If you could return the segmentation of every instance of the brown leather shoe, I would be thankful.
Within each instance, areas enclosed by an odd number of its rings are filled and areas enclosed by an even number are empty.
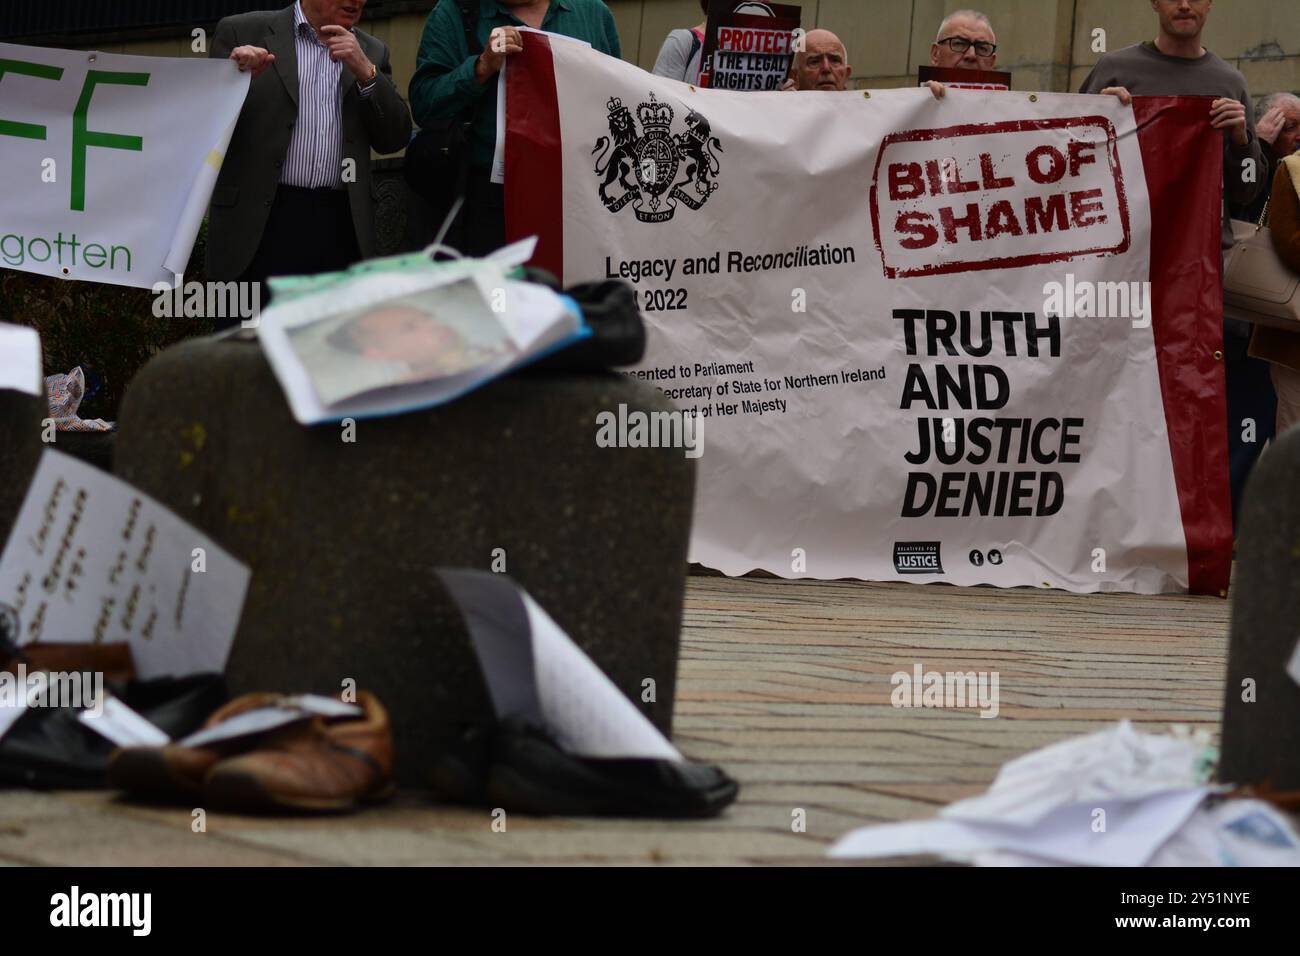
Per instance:
[[[135,747],[118,749],[110,758],[107,770],[107,779],[111,787],[123,790],[133,797],[166,802],[194,799],[202,794],[204,780],[210,770],[223,758],[233,756],[259,744],[262,738],[258,736],[249,736],[198,747],[169,744],[159,747]],[[282,699],[281,695],[272,693],[255,693],[241,696],[215,711],[204,724],[204,729],[209,728],[245,711],[274,705]]]
[[[207,775],[204,785],[204,796],[210,806],[246,810],[349,811],[361,803],[387,799],[395,789],[392,779],[393,745],[388,715],[373,693],[358,692],[357,704],[365,711],[361,717],[328,718],[317,717],[280,728],[258,739],[254,749],[219,762]]]

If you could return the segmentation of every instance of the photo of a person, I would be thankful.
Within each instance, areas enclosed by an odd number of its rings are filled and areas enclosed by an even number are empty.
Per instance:
[[[463,280],[425,293],[394,299],[286,330],[289,344],[302,363],[322,403],[330,404],[377,389],[455,376],[517,354],[504,327],[488,307],[473,280]]]

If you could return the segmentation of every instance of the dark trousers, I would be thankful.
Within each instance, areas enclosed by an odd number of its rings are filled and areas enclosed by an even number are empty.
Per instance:
[[[308,275],[345,269],[360,260],[361,256],[346,190],[312,189],[279,185],[261,240],[250,265],[240,277],[240,281],[263,283],[261,301],[263,308],[270,302],[270,291],[264,281],[273,276]],[[227,326],[235,324],[238,318],[223,323]]]
[[[490,182],[488,170],[470,168],[466,185],[466,200],[459,218],[459,251],[468,256],[480,258],[504,246],[506,241],[504,209],[504,187]]]
[[[1224,351],[1227,401],[1229,465],[1233,521],[1236,528],[1239,508],[1246,482],[1266,442],[1274,437],[1277,401],[1271,378],[1269,363],[1250,357],[1247,353],[1249,340],[1248,325],[1245,330],[1234,327],[1245,323],[1225,322]],[[1254,420],[1254,442],[1242,441],[1247,419]]]

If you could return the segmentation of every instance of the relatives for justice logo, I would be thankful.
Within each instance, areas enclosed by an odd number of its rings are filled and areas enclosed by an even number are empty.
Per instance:
[[[611,98],[607,105],[610,136],[600,136],[592,152],[598,155],[594,172],[603,178],[599,191],[601,201],[611,213],[617,213],[630,203],[637,219],[643,222],[665,222],[672,219],[679,201],[694,210],[700,209],[718,187],[715,178],[721,169],[717,154],[724,151],[719,139],[712,135],[709,120],[692,109],[684,119],[685,131],[674,134],[672,129],[675,112],[671,105],[657,101],[652,92],[649,100],[636,107],[642,130],[638,133],[636,119],[619,98]],[[611,192],[617,186],[624,190],[616,195]]]
[[[897,574],[945,574],[941,561],[941,542],[894,542],[894,563]]]

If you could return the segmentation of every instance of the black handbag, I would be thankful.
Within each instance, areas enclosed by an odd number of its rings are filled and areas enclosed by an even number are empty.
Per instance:
[[[451,208],[456,198],[464,194],[466,183],[465,145],[470,122],[467,116],[459,115],[421,128],[407,146],[403,169],[404,178],[413,191],[431,205],[436,220],[440,221]],[[480,17],[478,0],[457,0],[468,48],[473,56],[481,54],[483,48],[477,37]]]

